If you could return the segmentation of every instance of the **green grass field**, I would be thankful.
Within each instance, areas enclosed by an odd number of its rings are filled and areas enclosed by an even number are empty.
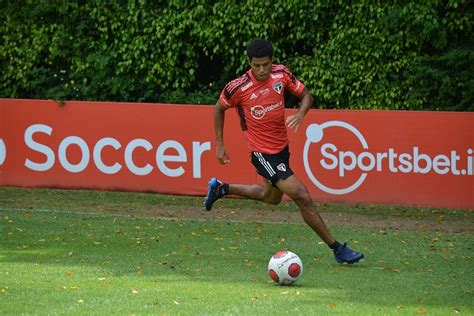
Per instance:
[[[202,208],[202,198],[166,196],[150,194],[64,190],[0,188],[0,314],[97,315],[111,314],[196,315],[418,315],[474,315],[474,272],[472,259],[473,237],[471,233],[449,233],[441,231],[408,231],[374,228],[352,228],[330,225],[335,236],[344,236],[352,247],[365,253],[367,259],[354,266],[336,264],[329,250],[306,225],[193,219],[171,219],[151,216],[149,211],[164,206]],[[304,262],[304,275],[294,286],[278,286],[272,283],[266,272],[269,257],[280,249],[288,249],[298,254]],[[399,217],[414,218],[430,217],[474,222],[472,211],[382,207],[347,207],[338,207],[338,212],[356,214],[364,211],[372,215],[394,213]],[[238,200],[221,201],[221,207],[235,209],[238,213],[254,206],[253,202]],[[282,203],[281,212],[294,212],[290,203]]]

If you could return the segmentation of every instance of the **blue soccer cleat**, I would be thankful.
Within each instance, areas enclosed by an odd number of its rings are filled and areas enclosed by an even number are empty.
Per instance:
[[[357,262],[363,258],[365,258],[363,254],[352,250],[348,247],[346,243],[344,243],[338,250],[334,250],[334,254],[335,260],[339,263],[344,263],[352,264]]]
[[[209,182],[208,187],[208,191],[207,195],[205,199],[205,207],[208,212],[212,209],[214,202],[223,197],[224,195],[221,189],[221,187],[223,183],[219,180],[217,178],[213,177]]]

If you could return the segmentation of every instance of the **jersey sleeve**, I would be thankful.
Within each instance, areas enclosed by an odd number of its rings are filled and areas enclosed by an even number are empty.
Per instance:
[[[222,91],[219,98],[220,103],[226,108],[229,108],[237,106],[239,102],[241,96],[242,88],[249,87],[253,85],[250,79],[250,76],[246,73],[240,77],[233,80],[226,85]]]
[[[234,95],[229,95],[226,90],[225,88],[224,88],[221,93],[219,99],[220,103],[226,108],[231,108],[236,106],[236,99]]]
[[[299,96],[303,91],[305,87],[303,83],[296,78],[289,69],[285,67],[285,71],[284,72],[286,80],[286,90],[292,94],[296,96]]]

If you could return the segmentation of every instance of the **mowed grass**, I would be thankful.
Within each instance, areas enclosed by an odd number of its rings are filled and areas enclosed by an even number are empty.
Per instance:
[[[413,232],[383,229],[357,229],[331,226],[333,233],[348,241],[351,246],[365,253],[366,259],[355,266],[339,265],[334,262],[330,251],[306,225],[168,219],[140,216],[139,209],[158,208],[162,205],[202,206],[202,198],[162,196],[153,194],[62,190],[0,188],[0,314],[81,314],[86,315],[123,314],[186,315],[337,315],[429,315],[474,314],[474,274],[472,259],[473,236],[465,233],[451,234],[440,232]],[[304,264],[303,277],[291,287],[277,286],[270,281],[266,269],[270,256],[283,248],[299,254]],[[413,209],[413,215],[402,207],[401,216],[439,216],[472,219],[472,212],[444,210],[429,211]],[[237,209],[250,202],[230,200],[228,205]],[[370,207],[372,214],[388,212],[385,207]],[[358,212],[356,208],[346,207],[338,212]],[[282,210],[290,206],[283,204]]]

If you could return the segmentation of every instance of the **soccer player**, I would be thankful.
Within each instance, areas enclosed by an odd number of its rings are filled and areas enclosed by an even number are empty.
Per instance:
[[[230,162],[223,135],[225,116],[225,111],[230,108],[235,108],[240,118],[240,125],[247,139],[251,157],[251,161],[257,171],[264,179],[264,185],[254,184],[233,184],[225,183],[214,177],[209,182],[208,191],[205,201],[206,210],[211,210],[214,202],[226,195],[235,195],[272,204],[280,204],[283,194],[287,194],[297,205],[305,221],[333,251],[336,261],[340,263],[354,263],[363,258],[363,254],[351,250],[346,244],[342,244],[335,240],[317,211],[307,189],[291,170],[289,163],[290,154],[287,128],[297,130],[307,112],[313,104],[313,98],[303,84],[283,65],[273,64],[273,48],[270,42],[260,39],[255,39],[248,44],[247,53],[250,69],[244,74],[228,83],[221,93],[214,110],[214,125],[216,141],[216,157],[221,164],[226,164]],[[296,96],[300,99],[300,106],[296,114],[285,117],[285,90]]]

